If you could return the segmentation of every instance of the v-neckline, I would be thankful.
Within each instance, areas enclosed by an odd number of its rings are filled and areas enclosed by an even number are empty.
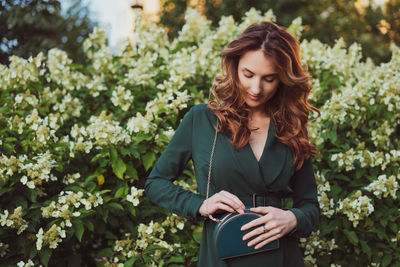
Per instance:
[[[271,132],[272,134],[271,128],[273,125],[272,120],[270,120],[267,133],[267,137],[264,144],[260,158],[257,160],[256,156],[250,144],[250,142],[248,142],[246,146],[249,150],[257,164],[261,164],[260,163],[264,156],[266,150],[270,143],[271,137]]]

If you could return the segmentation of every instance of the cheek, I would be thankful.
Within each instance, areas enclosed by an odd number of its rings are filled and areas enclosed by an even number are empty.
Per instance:
[[[242,86],[243,87],[247,87],[247,82],[244,76],[243,78],[243,75],[239,74],[239,82]]]
[[[267,84],[264,88],[265,92],[269,94],[273,94],[277,91],[279,83],[278,81],[277,83]]]

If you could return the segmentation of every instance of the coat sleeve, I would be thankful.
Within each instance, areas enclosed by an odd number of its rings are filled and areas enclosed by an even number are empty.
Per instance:
[[[293,208],[288,209],[293,212],[297,220],[297,224],[296,228],[289,233],[290,236],[299,237],[308,237],[311,233],[319,221],[320,211],[317,194],[317,187],[314,174],[311,157],[304,161],[303,165],[299,170],[295,172],[291,180],[291,184],[293,191]]]
[[[198,212],[199,207],[205,199],[205,197],[187,190],[173,183],[181,174],[186,165],[192,156],[193,116],[194,118],[194,107],[192,107],[184,117],[180,123],[174,135],[166,148],[156,162],[146,180],[144,188],[146,194],[153,202],[166,209],[178,215],[189,219],[193,221],[199,221],[205,219]]]

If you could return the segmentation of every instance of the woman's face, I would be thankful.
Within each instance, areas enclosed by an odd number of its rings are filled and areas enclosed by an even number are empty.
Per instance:
[[[244,100],[249,107],[255,110],[263,110],[266,103],[275,93],[278,87],[279,82],[278,75],[273,59],[270,57],[265,56],[261,49],[259,50],[249,51],[242,55],[238,64],[238,77],[244,91]]]

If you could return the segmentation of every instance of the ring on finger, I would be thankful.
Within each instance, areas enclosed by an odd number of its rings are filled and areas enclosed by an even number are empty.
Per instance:
[[[263,226],[263,233],[267,233],[268,231],[265,226],[265,223]]]

